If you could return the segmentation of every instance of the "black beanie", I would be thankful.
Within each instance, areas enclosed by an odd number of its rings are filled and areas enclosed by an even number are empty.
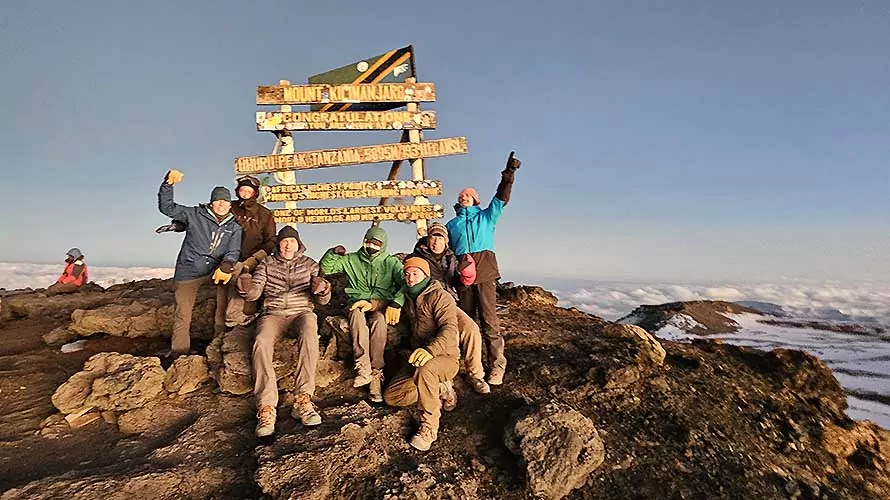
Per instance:
[[[283,239],[290,238],[295,238],[299,243],[300,239],[299,234],[297,230],[289,225],[285,225],[277,234],[277,242],[281,242]]]

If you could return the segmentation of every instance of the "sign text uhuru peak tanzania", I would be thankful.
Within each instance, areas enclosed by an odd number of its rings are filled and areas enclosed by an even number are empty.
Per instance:
[[[234,165],[236,173],[252,173],[271,172],[384,162],[436,157],[467,153],[466,137],[455,137],[415,143],[401,143],[343,148],[334,150],[323,150],[299,152],[291,154],[270,155],[251,157],[237,157]]]
[[[385,221],[389,220],[410,221],[445,217],[442,205],[379,205],[377,206],[365,206],[334,208],[285,209],[273,210],[273,216],[276,223],[325,223]]]
[[[380,84],[304,85],[282,86],[257,86],[256,104],[306,104],[384,102],[432,102],[436,100],[434,83],[382,83]]]
[[[410,181],[394,180],[388,181],[340,182],[336,183],[284,185],[272,186],[265,198],[271,202],[357,198],[380,198],[438,196],[442,194],[442,182],[437,180],[428,180]]]

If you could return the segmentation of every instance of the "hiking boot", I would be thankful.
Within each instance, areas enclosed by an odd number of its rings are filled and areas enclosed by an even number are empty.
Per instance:
[[[421,451],[425,451],[429,450],[433,442],[437,441],[437,431],[434,429],[428,423],[422,423],[416,434],[410,439],[410,445],[416,449]]]
[[[502,385],[505,373],[505,369],[496,366],[491,369],[488,379],[488,384],[497,386]]]
[[[370,396],[370,401],[378,403],[383,402],[383,374],[381,370],[375,370],[372,371],[369,390]]]
[[[308,426],[315,426],[321,423],[321,417],[317,411],[308,394],[304,393],[301,393],[296,396],[293,407],[292,412],[293,417],[300,420],[303,425]]]
[[[257,415],[258,422],[255,431],[255,435],[260,438],[269,436],[273,434],[275,430],[276,414],[276,409],[270,405],[264,405],[258,410]]]
[[[469,383],[475,392],[481,394],[489,394],[491,391],[489,384],[485,382],[482,378],[470,378]]]
[[[439,395],[442,402],[442,408],[446,411],[452,411],[456,408],[457,402],[457,395],[453,387],[453,383],[450,381],[440,383],[439,391]]]

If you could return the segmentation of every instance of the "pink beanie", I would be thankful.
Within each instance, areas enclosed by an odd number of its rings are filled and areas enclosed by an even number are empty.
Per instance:
[[[479,196],[477,192],[474,188],[465,188],[460,192],[458,196],[460,197],[460,195],[467,194],[472,197],[474,201],[474,205],[480,205],[481,201]]]

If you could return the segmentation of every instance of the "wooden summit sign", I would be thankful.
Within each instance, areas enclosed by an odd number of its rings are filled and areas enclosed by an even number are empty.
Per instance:
[[[442,182],[437,180],[422,180],[418,181],[374,181],[313,184],[281,185],[272,186],[266,199],[271,202],[357,198],[384,198],[430,196],[438,196],[442,194]]]
[[[406,111],[347,111],[343,112],[256,112],[257,131],[273,131],[287,130],[291,131],[308,130],[391,130],[432,129],[436,128],[436,116],[435,111],[421,111],[414,113]]]
[[[411,142],[345,148],[330,150],[321,150],[298,152],[287,154],[270,155],[236,158],[234,162],[235,173],[244,174],[284,171],[385,162],[437,157],[467,153],[467,142],[465,137],[455,137],[415,143]]]
[[[314,208],[273,210],[273,215],[276,223],[325,223],[348,222],[367,222],[393,220],[400,221],[412,221],[444,217],[444,211],[442,205],[379,205],[375,206],[365,206],[330,208]]]
[[[423,102],[432,102],[436,101],[435,87],[434,83],[392,83],[386,84],[382,84],[296,85],[257,86],[256,104],[307,104],[379,102],[388,103]]]

